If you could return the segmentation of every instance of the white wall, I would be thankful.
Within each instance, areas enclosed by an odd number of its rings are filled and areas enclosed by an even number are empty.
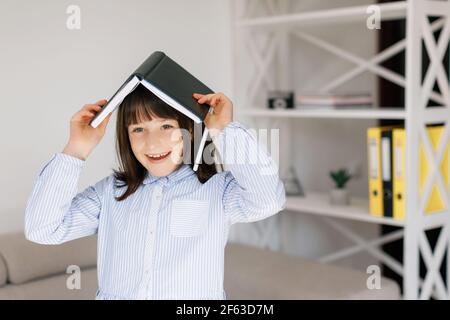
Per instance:
[[[24,209],[38,171],[53,154],[62,150],[68,138],[70,116],[85,104],[110,97],[127,76],[153,51],[160,49],[191,71],[213,89],[231,94],[229,12],[228,1],[218,0],[144,0],[115,1],[107,0],[79,0],[75,1],[47,0],[34,1],[24,0],[1,0],[0,6],[0,103],[2,122],[0,127],[1,163],[2,174],[0,190],[0,233],[23,229]],[[114,139],[115,115],[111,120],[104,139],[88,160],[80,181],[80,191],[90,184],[111,173],[111,168],[115,167]],[[73,3],[81,7],[81,30],[68,30],[66,26],[66,8]]]

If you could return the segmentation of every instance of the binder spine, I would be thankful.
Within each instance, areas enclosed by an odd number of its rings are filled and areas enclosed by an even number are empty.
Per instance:
[[[382,191],[381,168],[380,143],[381,132],[380,128],[369,128],[367,132],[368,155],[369,183],[369,206],[370,214],[374,216],[383,216],[383,196]]]
[[[392,167],[392,130],[382,131],[381,138],[381,156],[382,160],[381,164],[382,168],[383,202],[383,212],[385,217],[393,217],[393,205],[392,174],[393,176]]]
[[[398,129],[394,129],[392,134],[393,144],[393,211],[393,218],[396,220],[403,220],[405,217],[405,168],[406,163],[405,160],[405,130],[402,128]]]

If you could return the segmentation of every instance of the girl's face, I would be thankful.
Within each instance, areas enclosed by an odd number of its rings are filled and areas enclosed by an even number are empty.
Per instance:
[[[160,177],[169,175],[178,168],[182,160],[183,144],[182,133],[177,120],[154,117],[150,120],[128,126],[128,134],[133,152],[138,161],[148,170],[151,175]]]

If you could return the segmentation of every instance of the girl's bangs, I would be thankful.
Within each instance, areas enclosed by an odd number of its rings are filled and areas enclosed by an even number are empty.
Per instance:
[[[152,120],[154,118],[170,119],[179,120],[179,116],[176,111],[140,84],[132,93],[125,98],[121,106],[125,108],[124,113],[125,122],[126,126]]]
[[[149,103],[133,103],[126,106],[125,115],[125,120],[126,126],[141,123],[146,121],[150,121],[154,118],[158,118],[159,117],[153,109]]]

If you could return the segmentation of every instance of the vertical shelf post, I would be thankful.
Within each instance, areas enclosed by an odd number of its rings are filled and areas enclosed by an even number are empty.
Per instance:
[[[419,167],[418,161],[419,157],[419,137],[418,118],[421,85],[422,57],[421,29],[418,20],[420,18],[421,2],[416,0],[410,0],[407,4],[406,31],[406,70],[405,104],[406,114],[405,124],[406,136],[406,193],[407,197],[406,202],[406,217],[404,243],[403,247],[404,257],[404,268],[403,287],[405,299],[418,299],[419,277],[419,248],[418,233],[420,229],[421,222],[420,221],[421,215],[419,211],[419,189],[418,191],[419,179],[418,177]]]

